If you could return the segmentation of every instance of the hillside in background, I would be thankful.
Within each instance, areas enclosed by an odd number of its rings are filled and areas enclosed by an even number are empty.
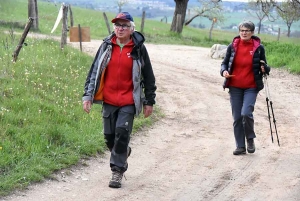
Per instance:
[[[128,3],[123,6],[122,10],[130,12],[134,17],[141,17],[144,10],[146,13],[146,18],[164,22],[171,23],[173,16],[175,8],[175,4],[174,0],[162,0],[158,1],[150,0],[132,0]],[[243,20],[250,20],[257,24],[258,24],[259,20],[251,16],[246,12],[245,8],[248,4],[245,2],[227,1],[223,1],[222,4],[225,12],[224,16],[226,21],[217,24],[214,29],[230,31],[236,32],[237,25]],[[58,5],[63,2],[75,6],[96,10],[108,12],[117,13],[119,8],[118,7],[116,1],[96,0],[84,1],[86,0],[43,0],[50,3],[54,3]],[[287,30],[286,24],[280,19],[274,22],[271,22],[265,19],[262,24],[261,34],[262,33],[277,35],[280,27],[281,35],[285,35]],[[212,23],[206,18],[201,17],[197,17],[188,25],[196,28],[209,29]],[[188,4],[188,13],[186,17],[188,19],[193,16],[193,8],[201,6],[197,0],[190,0]],[[300,21],[293,23],[291,29],[291,37],[300,37]]]

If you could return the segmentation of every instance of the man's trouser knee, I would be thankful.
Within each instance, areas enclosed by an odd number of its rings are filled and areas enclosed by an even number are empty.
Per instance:
[[[104,137],[107,148],[108,148],[111,152],[114,146],[115,133],[114,135],[114,133],[110,134],[108,134],[104,133]]]
[[[118,155],[127,151],[127,147],[129,142],[129,133],[128,129],[120,127],[118,127],[115,129],[115,133],[109,134],[104,134],[105,143],[110,151],[115,147],[115,151]]]
[[[129,133],[128,129],[120,127],[118,127],[116,128],[115,139],[115,151],[117,154],[121,154],[128,151],[127,150],[127,149],[129,141]]]

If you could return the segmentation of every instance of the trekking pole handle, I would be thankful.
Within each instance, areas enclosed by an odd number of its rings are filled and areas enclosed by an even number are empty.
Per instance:
[[[261,68],[261,72],[262,70],[263,76],[267,77],[265,76],[267,76],[266,69],[267,69],[267,65],[264,60],[260,60]]]

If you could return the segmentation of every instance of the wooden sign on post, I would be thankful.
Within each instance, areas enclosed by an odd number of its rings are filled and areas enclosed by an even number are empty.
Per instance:
[[[90,27],[82,27],[78,26],[80,27],[71,27],[70,30],[70,42],[85,42],[90,42]],[[80,34],[81,36],[81,41],[80,40]],[[79,31],[80,29],[80,33]]]

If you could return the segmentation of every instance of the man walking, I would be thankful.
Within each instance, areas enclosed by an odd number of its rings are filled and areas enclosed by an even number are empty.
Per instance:
[[[155,78],[149,56],[144,43],[145,39],[143,35],[135,30],[135,25],[132,16],[127,12],[121,12],[112,20],[114,31],[112,34],[105,38],[98,50],[87,77],[84,90],[83,101],[83,108],[85,112],[89,113],[93,103],[99,103],[103,105],[102,109],[104,134],[105,142],[111,153],[110,160],[110,166],[112,173],[112,177],[109,183],[109,187],[116,188],[120,188],[123,175],[128,167],[127,159],[131,152],[131,148],[128,146],[135,116],[139,115],[142,110],[145,118],[151,115],[153,111],[153,106],[155,103],[156,92]]]

